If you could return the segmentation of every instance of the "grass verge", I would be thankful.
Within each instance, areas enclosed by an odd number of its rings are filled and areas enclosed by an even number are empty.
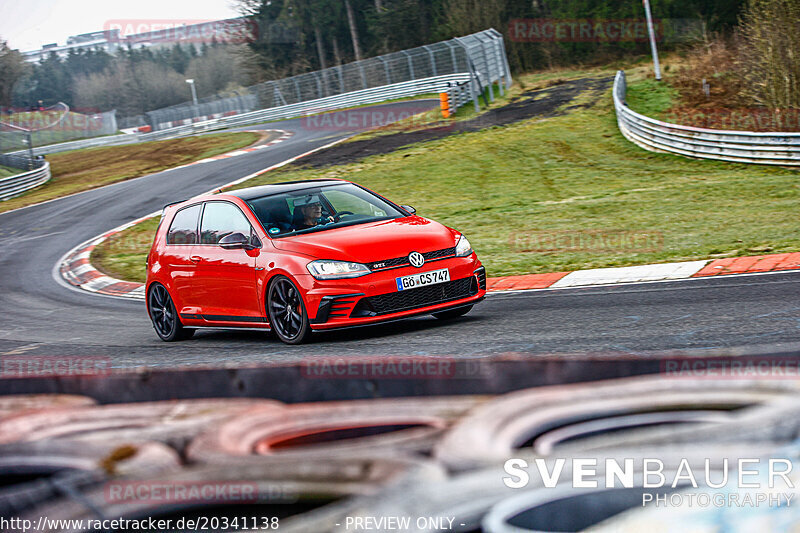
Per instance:
[[[12,176],[26,171],[4,166],[0,165],[0,179],[3,178]]]
[[[51,165],[52,179],[45,184],[22,195],[0,203],[0,212],[17,208],[157,172],[248,146],[257,141],[260,137],[258,133],[242,132],[198,136],[112,147],[92,148],[54,154],[46,156]]]
[[[371,157],[352,164],[316,169],[296,166],[265,174],[242,185],[251,186],[290,180],[335,177],[356,181],[400,203],[414,204],[419,213],[466,232],[492,276],[548,272],[714,258],[754,254],[800,251],[800,229],[795,222],[800,193],[799,172],[786,169],[695,160],[664,154],[649,153],[628,142],[619,133],[609,90],[603,97],[585,107],[573,108],[565,115],[542,120],[537,119],[414,145],[389,154]],[[651,88],[644,66],[628,70],[632,108],[656,113],[670,104],[670,95]],[[145,248],[138,262],[142,277]],[[113,243],[109,240],[108,258],[114,255]]]

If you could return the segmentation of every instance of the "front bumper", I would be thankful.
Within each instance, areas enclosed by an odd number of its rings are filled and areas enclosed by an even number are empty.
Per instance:
[[[404,318],[416,315],[433,313],[476,303],[484,298],[486,293],[486,279],[485,270],[476,255],[463,258],[451,258],[426,264],[423,268],[406,267],[374,272],[361,278],[342,280],[318,281],[313,278],[298,280],[304,286],[310,325],[315,331],[372,324]],[[447,267],[452,281],[403,291],[397,291],[396,278]]]

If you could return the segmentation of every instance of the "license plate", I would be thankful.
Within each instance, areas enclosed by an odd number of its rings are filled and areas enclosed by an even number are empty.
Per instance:
[[[399,291],[425,286],[442,283],[450,281],[450,277],[448,268],[439,270],[421,273],[403,277],[396,278],[397,287]]]

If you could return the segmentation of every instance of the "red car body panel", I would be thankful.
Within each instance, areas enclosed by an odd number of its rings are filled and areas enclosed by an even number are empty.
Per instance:
[[[154,283],[164,284],[172,298],[185,327],[225,327],[269,329],[265,297],[270,280],[279,275],[289,277],[300,290],[312,330],[323,330],[376,323],[468,305],[485,298],[485,282],[467,297],[374,316],[350,316],[361,299],[398,292],[395,278],[448,267],[451,281],[474,277],[483,267],[474,252],[465,258],[452,256],[428,261],[420,269],[409,265],[375,271],[363,277],[323,281],[314,278],[305,267],[316,259],[343,260],[366,264],[407,256],[414,251],[422,253],[453,248],[461,234],[443,225],[416,215],[273,239],[266,232],[245,201],[232,194],[209,194],[166,208],[147,261],[147,289]],[[189,244],[167,244],[166,234],[176,213],[183,208],[211,201],[225,201],[236,205],[248,219],[262,245],[259,250],[224,249],[217,245]],[[351,298],[338,300],[336,311],[323,322],[318,321],[320,306],[324,299],[353,294]]]

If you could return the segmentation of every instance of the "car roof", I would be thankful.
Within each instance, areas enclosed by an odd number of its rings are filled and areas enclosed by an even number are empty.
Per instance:
[[[230,191],[225,191],[225,195],[237,197],[245,201],[265,196],[297,191],[329,185],[348,183],[346,180],[334,179],[318,179],[316,180],[307,180],[279,183],[260,186]]]

